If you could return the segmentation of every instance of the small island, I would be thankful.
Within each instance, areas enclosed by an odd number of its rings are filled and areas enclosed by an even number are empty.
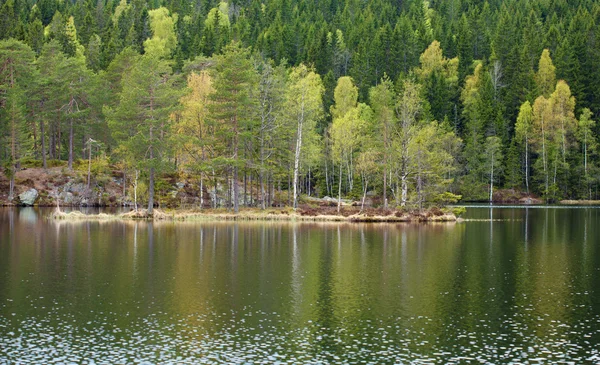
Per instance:
[[[271,209],[259,210],[250,208],[241,210],[235,214],[224,209],[218,210],[175,210],[163,211],[155,208],[151,216],[146,209],[132,210],[126,213],[112,214],[101,213],[97,214],[86,214],[79,211],[64,212],[56,208],[49,218],[60,220],[147,220],[170,221],[263,221],[316,222],[339,222],[372,223],[428,222],[461,222],[460,215],[464,212],[464,208],[441,209],[434,208],[421,212],[411,212],[398,210],[369,209],[362,211],[355,208],[345,208],[340,211],[329,209],[319,209],[304,207],[296,210],[290,209]]]

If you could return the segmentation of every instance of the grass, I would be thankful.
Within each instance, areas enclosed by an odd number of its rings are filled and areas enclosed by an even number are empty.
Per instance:
[[[591,206],[600,205],[600,200],[564,200],[560,201],[560,204],[565,205],[580,205]]]
[[[130,220],[179,221],[279,221],[302,222],[361,222],[384,223],[409,222],[457,222],[456,216],[450,213],[442,214],[424,214],[408,213],[397,211],[382,211],[388,214],[376,214],[372,211],[368,212],[352,211],[346,210],[340,214],[327,210],[306,212],[300,209],[296,211],[290,208],[261,210],[253,208],[241,209],[238,214],[222,209],[196,210],[179,210],[165,211],[154,209],[152,217],[148,215],[147,211],[142,209],[120,214],[87,214],[77,211],[67,213],[57,210],[50,216],[51,219],[66,220]]]

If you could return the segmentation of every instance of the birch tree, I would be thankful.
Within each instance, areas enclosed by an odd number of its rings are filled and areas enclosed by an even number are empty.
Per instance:
[[[550,97],[551,93],[554,91],[556,83],[556,69],[553,63],[548,49],[544,49],[540,58],[538,65],[538,70],[535,76],[536,85],[538,90],[539,94],[547,98]]]
[[[295,210],[298,205],[298,184],[303,152],[303,146],[304,140],[318,138],[316,131],[317,122],[323,117],[324,113],[322,101],[324,90],[323,84],[320,76],[313,70],[302,64],[291,70],[289,77],[288,86],[286,92],[286,106],[287,118],[290,124],[295,126],[294,143],[293,186],[293,206]]]
[[[335,118],[331,126],[330,133],[332,141],[332,150],[334,159],[339,164],[338,187],[338,201],[337,210],[340,211],[341,207],[341,200],[343,172],[343,166],[347,163],[348,171],[348,180],[349,190],[352,190],[352,178],[351,171],[355,153],[363,141],[368,127],[369,121],[372,117],[372,110],[365,104],[361,103],[351,109],[341,117]]]
[[[493,202],[494,183],[497,178],[501,169],[502,153],[502,143],[500,138],[496,136],[491,136],[486,139],[485,148],[486,163],[488,166],[490,186],[489,189],[489,199],[490,203]]]
[[[582,160],[584,174],[583,179],[588,199],[592,200],[592,191],[591,187],[592,179],[590,175],[590,155],[597,152],[597,139],[593,132],[596,125],[596,123],[592,118],[592,113],[588,108],[584,108],[581,113],[578,123],[577,138],[581,145],[583,161]]]
[[[537,164],[538,166],[537,170],[540,170],[539,165],[541,165],[541,169],[543,172],[543,194],[549,194],[550,178],[548,162],[549,158],[549,152],[551,145],[552,137],[552,131],[550,121],[551,113],[548,100],[544,96],[540,96],[535,100],[532,111],[533,111],[533,121],[534,139],[533,139],[535,150],[542,158],[538,158]]]
[[[383,203],[385,209],[388,204],[387,193],[389,183],[388,179],[390,164],[391,141],[396,121],[395,106],[396,99],[393,84],[390,79],[385,76],[378,85],[370,89],[369,97],[371,108],[373,109],[377,133],[382,135],[378,141],[380,146],[382,159],[383,195]]]
[[[212,80],[208,71],[191,72],[187,78],[188,93],[180,98],[181,110],[173,126],[174,130],[173,136],[180,166],[198,174],[200,179],[200,208],[204,205],[203,197],[204,182],[207,170],[215,170],[210,168],[210,160],[215,157],[215,146],[217,142],[214,135],[214,129],[209,120],[209,111],[210,95],[213,91]]]
[[[403,90],[396,106],[396,111],[398,122],[395,135],[396,139],[397,153],[399,153],[399,170],[401,189],[401,197],[400,206],[405,207],[408,200],[408,180],[411,173],[411,160],[412,156],[409,151],[409,146],[418,128],[417,123],[417,119],[422,109],[422,103],[420,95],[421,89],[419,85],[411,81],[404,81]]]
[[[530,169],[529,154],[531,136],[532,130],[533,114],[533,110],[528,100],[521,105],[519,113],[517,119],[516,123],[515,128],[516,137],[519,142],[524,144],[525,152],[524,151],[525,173],[525,180],[526,190],[529,195],[529,175]]]
[[[258,66],[259,74],[258,90],[256,94],[258,111],[258,116],[260,123],[257,135],[258,139],[258,144],[260,205],[261,209],[265,209],[268,197],[267,190],[269,175],[273,173],[273,165],[274,155],[280,147],[283,133],[281,120],[285,101],[286,71],[283,65],[275,66],[269,61],[261,61]]]

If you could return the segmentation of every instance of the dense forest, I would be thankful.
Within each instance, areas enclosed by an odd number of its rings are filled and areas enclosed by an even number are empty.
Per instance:
[[[69,171],[79,161],[94,161],[94,169],[121,170],[130,191],[145,191],[144,199],[152,206],[160,177],[170,174],[193,179],[203,191],[211,192],[213,207],[268,206],[282,200],[295,207],[304,196],[363,198],[367,193],[381,198],[381,205],[415,207],[452,201],[458,193],[467,201],[493,200],[496,189],[507,189],[538,196],[550,202],[565,199],[597,199],[600,176],[595,119],[600,111],[600,7],[598,1],[534,0],[525,1],[431,0],[327,0],[323,1],[237,0],[231,2],[164,0],[86,0],[0,0],[0,158],[5,176],[10,180],[9,198],[14,197],[14,175],[20,168],[62,166]]]

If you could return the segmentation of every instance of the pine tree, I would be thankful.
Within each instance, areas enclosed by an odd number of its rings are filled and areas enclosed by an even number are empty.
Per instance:
[[[106,108],[105,113],[109,121],[109,125],[114,139],[120,142],[122,153],[135,163],[135,169],[145,169],[148,173],[148,215],[153,216],[156,173],[165,170],[170,149],[168,134],[171,115],[176,105],[178,98],[177,78],[172,75],[172,71],[167,61],[152,54],[146,54],[138,59],[128,72],[122,77],[122,89],[118,104],[114,109]]]
[[[25,140],[25,131],[26,127],[24,118],[27,93],[31,91],[35,75],[35,70],[32,66],[34,59],[34,52],[26,45],[19,41],[11,40],[0,41],[0,87],[0,104],[2,125],[6,131],[5,135],[0,135],[5,140],[4,145],[10,150],[3,164],[4,170],[10,181],[9,186],[8,200],[10,201],[14,198],[15,176],[21,157],[27,152],[21,149],[21,145]],[[0,151],[0,156],[4,155],[4,151]]]
[[[246,163],[240,153],[240,147],[243,143],[254,122],[252,118],[253,102],[251,96],[256,84],[257,76],[251,61],[249,51],[238,43],[233,42],[224,48],[223,53],[216,56],[216,63],[212,73],[214,91],[211,95],[211,103],[209,107],[211,118],[220,124],[221,138],[229,143],[231,153],[226,159],[227,163],[231,168],[231,176],[233,187],[233,207],[236,214],[239,210],[239,188],[238,183],[239,171]]]

